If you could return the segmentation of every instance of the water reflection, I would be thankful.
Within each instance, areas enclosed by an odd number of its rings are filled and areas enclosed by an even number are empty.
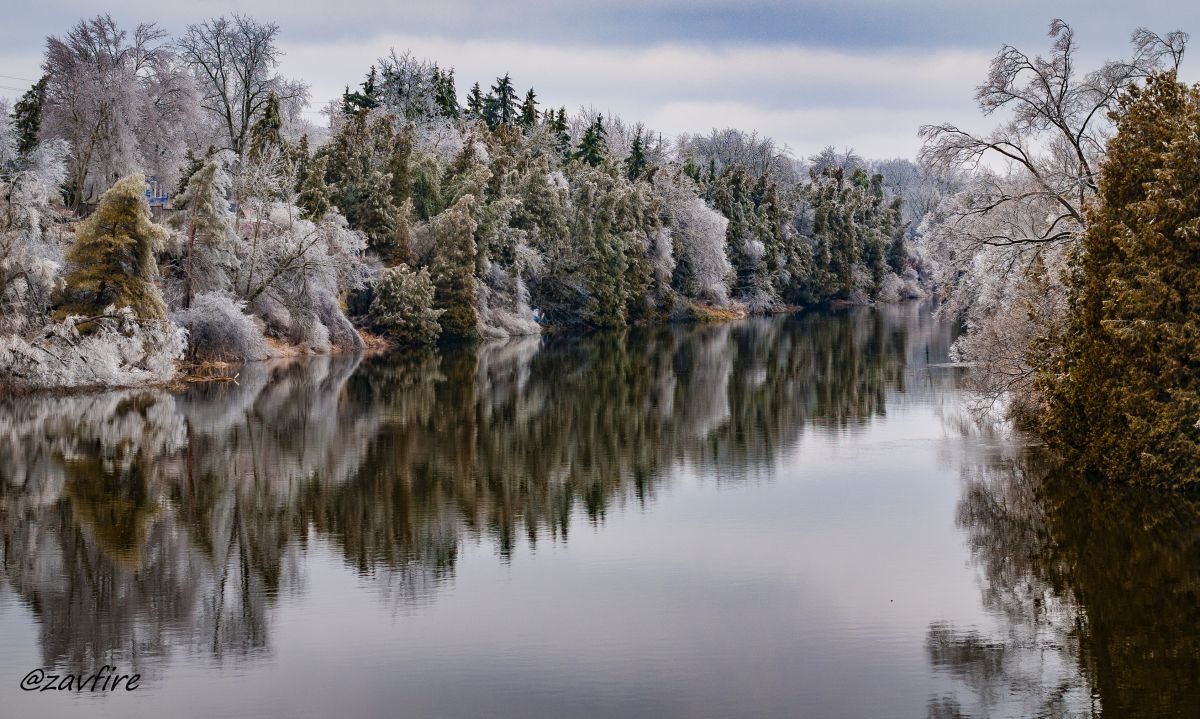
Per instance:
[[[944,437],[932,448],[958,474],[956,524],[976,575],[966,621],[919,613],[911,629],[878,629],[901,604],[861,595],[905,590],[896,582],[863,577],[864,566],[934,580],[925,595],[956,583],[883,545],[945,518],[946,510],[904,505],[915,517],[871,515],[872,505],[891,513],[909,490],[936,501],[917,470],[866,486],[889,495],[870,501],[833,482],[778,497],[811,499],[818,507],[729,509],[723,527],[748,528],[745,544],[766,553],[801,535],[805,569],[845,580],[837,600],[857,602],[848,618],[800,579],[747,598],[730,589],[727,612],[765,606],[763,618],[727,615],[729,642],[748,631],[747,646],[721,650],[740,665],[772,652],[785,673],[803,665],[798,682],[820,675],[822,659],[847,647],[889,671],[869,706],[880,706],[918,680],[912,711],[934,717],[1195,716],[1200,690],[1200,502],[1139,491],[1088,486],[1065,477],[1019,438],[977,436],[959,412],[958,370],[943,368],[951,335],[925,308],[910,306],[597,336],[533,338],[467,350],[376,358],[327,357],[243,368],[237,382],[196,385],[179,392],[137,391],[67,397],[0,398],[0,602],[15,595],[33,616],[43,664],[86,673],[106,663],[145,674],[151,687],[172,656],[224,667],[277,656],[281,608],[321,586],[315,552],[330,552],[392,608],[417,615],[446,597],[469,547],[485,546],[501,564],[602,528],[613,513],[652,511],[666,491],[687,479],[734,489],[806,465],[813,435],[845,451],[837,470],[853,477],[855,464],[924,456],[899,446],[885,418],[925,404],[939,407]],[[660,668],[679,662],[674,694],[643,692],[689,716],[713,666],[731,674],[712,654],[688,664],[690,643],[644,648]],[[718,574],[659,589],[685,598],[755,562],[731,540],[728,556],[710,558]],[[744,714],[777,715],[803,698],[791,679],[771,685]],[[875,679],[848,677],[834,696],[804,705],[814,714],[846,715],[847,696]],[[696,541],[695,527],[637,534],[649,541]],[[825,626],[791,625],[793,596]],[[845,549],[865,545],[886,551],[878,562]],[[831,567],[824,567],[812,542],[828,541]],[[619,688],[596,699],[626,698],[627,680],[613,679]],[[835,684],[831,678],[803,685],[810,695]],[[644,555],[679,553],[679,547],[649,546]],[[846,528],[814,519],[831,509]],[[787,531],[801,521],[817,525],[806,534]],[[580,600],[564,587],[552,601]],[[883,538],[855,545],[854,532]],[[30,667],[6,667],[3,680]],[[722,601],[717,591],[696,605]]]
[[[963,468],[964,489],[957,517],[979,570],[983,605],[999,619],[1000,631],[992,635],[935,622],[930,626],[926,644],[932,666],[958,679],[963,690],[932,698],[929,716],[1019,716],[1194,717],[1200,704],[1200,501],[1135,489],[1094,486],[1071,476],[1067,468],[1055,467],[1041,449],[1006,444]]]
[[[44,664],[91,670],[107,662],[152,674],[158,659],[175,647],[225,662],[270,651],[271,611],[281,593],[305,591],[305,551],[314,536],[334,542],[348,564],[403,605],[428,601],[453,572],[464,541],[489,541],[503,560],[519,542],[567,541],[573,521],[600,522],[614,507],[648,505],[676,467],[692,467],[716,481],[737,481],[770,468],[810,425],[830,433],[864,425],[886,411],[888,396],[906,390],[906,367],[930,353],[943,357],[949,337],[925,312],[912,307],[828,317],[795,317],[581,338],[534,338],[472,350],[365,359],[331,357],[243,368],[237,382],[196,385],[176,394],[153,391],[0,400],[0,522],[3,532],[3,574],[39,620]]]

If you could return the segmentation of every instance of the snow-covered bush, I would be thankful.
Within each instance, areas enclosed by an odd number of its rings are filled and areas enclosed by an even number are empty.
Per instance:
[[[428,270],[424,268],[414,272],[406,265],[401,265],[383,270],[375,286],[375,296],[369,308],[369,317],[372,324],[384,331],[387,336],[403,344],[428,344],[436,341],[441,331],[438,319],[445,310],[433,309],[435,289]]]
[[[172,320],[188,331],[188,355],[190,359],[200,361],[250,361],[268,359],[271,355],[271,351],[254,319],[243,312],[246,304],[219,293],[203,293],[194,299],[190,308],[172,313]]]
[[[75,326],[80,317],[70,316],[61,322],[47,324],[37,336],[29,339],[14,335],[0,336],[0,381],[31,388],[124,387],[167,382],[177,376],[176,362],[182,358],[186,349],[186,331],[168,320],[139,320],[130,308],[115,309],[109,306],[102,317],[89,318],[89,330],[85,335]]]

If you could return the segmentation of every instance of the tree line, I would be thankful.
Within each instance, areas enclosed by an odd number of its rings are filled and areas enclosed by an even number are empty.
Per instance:
[[[858,303],[920,296],[928,268],[912,246],[919,219],[959,180],[903,160],[869,162],[847,149],[799,159],[769,138],[732,129],[668,139],[644,126],[584,109],[546,106],[533,88],[521,93],[510,75],[472,85],[461,103],[454,69],[392,50],[327,108],[322,124],[305,119],[308,85],[279,74],[279,26],[237,14],[192,25],[177,39],[150,23],[126,31],[104,14],[47,39],[42,78],[0,115],[0,372],[5,380],[32,385],[122,385],[169,379],[173,361],[262,359],[290,346],[318,352],[361,347],[363,328],[403,345],[530,334],[549,326],[606,329],[714,314],[764,313],[838,301]],[[175,190],[167,222],[155,222],[142,198],[145,176]]]

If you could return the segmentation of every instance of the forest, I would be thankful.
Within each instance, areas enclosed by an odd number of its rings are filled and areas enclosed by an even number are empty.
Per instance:
[[[312,120],[307,83],[280,75],[281,31],[276,24],[237,14],[194,24],[174,38],[153,23],[122,29],[107,14],[84,20],[46,42],[41,78],[11,106],[0,107],[0,383],[13,388],[118,387],[165,383],[208,363],[386,347],[414,347],[565,331],[605,330],[937,296],[944,316],[963,325],[954,360],[974,368],[970,378],[981,410],[1044,436],[1086,474],[1174,488],[1200,485],[1199,287],[1200,183],[1195,164],[1200,93],[1177,79],[1188,36],[1135,29],[1128,56],[1085,68],[1073,27],[1058,19],[1050,22],[1048,55],[1003,46],[974,95],[981,114],[999,123],[984,135],[947,123],[923,126],[918,158],[870,160],[832,146],[802,159],[767,136],[730,128],[669,138],[644,125],[581,106],[570,113],[502,74],[461,87],[453,67],[392,49]]]
[[[504,74],[460,92],[453,68],[392,50],[313,122],[305,117],[308,85],[278,73],[283,49],[278,25],[239,15],[209,19],[172,38],[153,23],[125,29],[103,14],[47,39],[41,78],[0,115],[0,380],[16,387],[132,386],[170,381],[186,366],[262,359],[285,354],[359,350],[367,343],[406,346],[777,312],[833,303],[859,304],[925,296],[931,270],[915,247],[920,220],[963,182],[957,172],[931,171],[908,159],[867,161],[846,148],[799,159],[767,137],[733,128],[673,138],[587,107],[554,107]]]

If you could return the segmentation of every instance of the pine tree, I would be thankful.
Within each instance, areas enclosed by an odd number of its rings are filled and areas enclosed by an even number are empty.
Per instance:
[[[74,243],[65,256],[70,268],[65,277],[65,286],[57,310],[57,316],[78,315],[91,317],[103,314],[109,306],[128,307],[141,319],[163,319],[166,315],[166,308],[156,284],[158,274],[155,254],[169,235],[167,229],[152,222],[145,194],[146,183],[144,175],[136,174],[120,179],[102,195],[94,213],[79,225]]]
[[[475,82],[468,94],[467,101],[467,118],[474,120],[480,120],[484,119],[484,100],[479,83]]]
[[[369,309],[369,318],[372,324],[390,338],[404,345],[421,345],[435,342],[442,330],[438,323],[445,310],[434,309],[436,291],[427,267],[414,271],[404,264],[382,270],[374,288],[374,296]]]
[[[538,116],[536,96],[533,88],[530,88],[520,109],[520,125],[527,130],[536,126],[538,120]]]
[[[565,107],[560,107],[556,113],[552,109],[546,114],[550,117],[547,122],[556,148],[565,162],[569,162],[572,154],[569,131],[569,127],[566,115]]]
[[[625,161],[626,175],[630,181],[636,181],[645,169],[648,163],[642,138],[642,134],[640,128],[635,137],[628,156]]]
[[[363,110],[370,110],[379,106],[379,89],[377,72],[375,66],[371,66],[367,75],[359,90],[352,92],[347,87],[342,100],[342,112],[347,115],[353,115]]]
[[[474,272],[476,261],[476,245],[474,237],[476,223],[473,217],[475,197],[468,195],[463,197],[453,206],[430,220],[430,228],[435,243],[432,276],[435,287],[435,303],[437,308],[445,311],[440,318],[443,336],[450,339],[473,339],[478,337],[477,290]]]
[[[286,147],[281,132],[283,124],[278,96],[272,92],[268,97],[262,114],[251,128],[249,158],[260,158],[266,150],[272,147]]]
[[[606,132],[603,126],[603,116],[598,114],[596,120],[588,127],[580,141],[580,145],[574,155],[575,159],[593,167],[600,165],[604,160],[607,153]]]
[[[1070,281],[1069,319],[1060,349],[1050,336],[1035,344],[1034,355],[1042,365],[1038,386],[1047,391],[1049,409],[1043,427],[1073,468],[1115,481],[1179,488],[1200,486],[1200,247],[1200,141],[1200,88],[1187,88],[1169,73],[1150,77],[1144,89],[1131,89],[1121,102],[1116,134],[1108,144],[1097,204],[1089,210],[1087,227]]]
[[[43,77],[23,94],[14,106],[12,116],[14,128],[17,136],[17,151],[24,154],[31,152],[38,143],[38,137],[41,125],[41,115],[46,93],[48,77]]]
[[[433,69],[433,81],[434,99],[440,113],[446,117],[456,119],[460,117],[461,113],[458,103],[455,84],[454,69],[452,68],[447,72],[443,72],[435,65]]]
[[[218,286],[222,276],[220,254],[233,227],[233,214],[230,210],[227,197],[231,182],[220,155],[212,155],[188,178],[186,189],[174,199],[173,204],[178,210],[172,218],[186,236],[185,247],[184,287],[182,303],[184,309],[188,309],[197,290],[222,289]]]
[[[488,96],[490,103],[485,103],[487,117],[489,128],[494,129],[501,125],[510,127],[516,125],[518,117],[517,110],[517,96],[509,74],[497,79],[496,84],[492,86],[491,91]]]

